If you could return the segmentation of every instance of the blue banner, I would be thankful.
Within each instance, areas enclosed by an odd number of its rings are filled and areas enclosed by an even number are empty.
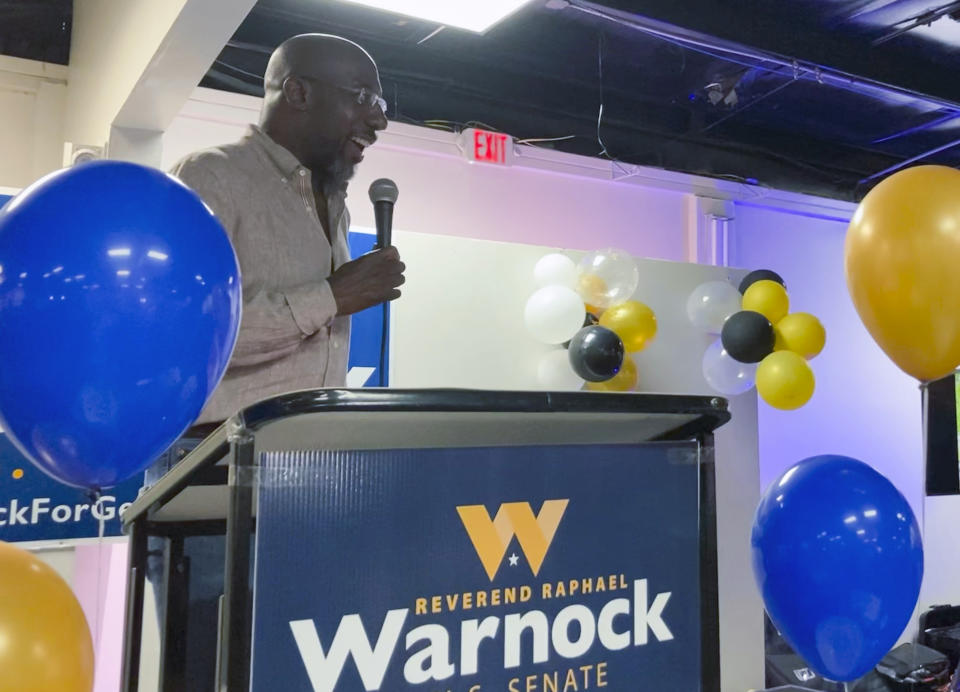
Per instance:
[[[659,443],[641,446],[546,447],[338,452],[291,452],[266,455],[261,477],[257,521],[252,692],[291,691],[567,692],[607,687],[614,690],[655,689],[659,692],[687,692],[700,689],[700,612],[697,455],[695,445]]]
[[[99,536],[100,520],[104,519],[104,536],[122,536],[119,513],[136,498],[143,483],[143,474],[106,491],[96,501],[84,490],[67,486],[49,477],[34,467],[19,451],[6,435],[0,435],[0,542],[26,542],[91,538]]]
[[[380,354],[382,331],[383,306],[376,306],[352,315],[350,350],[348,356],[348,386],[355,388],[366,386],[388,386],[388,374],[384,373],[383,382],[380,376]],[[356,258],[372,250],[376,242],[376,238],[374,234],[351,231],[347,234],[351,257]],[[384,357],[387,358],[389,354],[385,352]]]

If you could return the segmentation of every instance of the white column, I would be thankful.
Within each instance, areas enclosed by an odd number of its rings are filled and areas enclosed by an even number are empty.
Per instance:
[[[757,396],[754,392],[730,399],[730,411],[737,423],[718,430],[716,437],[716,476],[721,677],[721,692],[735,692],[762,687],[764,679],[764,650],[763,605],[752,575],[750,537],[754,514],[760,495],[758,439],[736,434],[740,430],[757,431]],[[728,267],[735,205],[729,199],[687,194],[687,260],[693,263]]]
[[[253,6],[254,0],[75,0],[67,106],[66,140],[75,144],[101,146],[107,145],[107,155],[150,165],[160,165],[159,134],[170,124],[211,64]]]
[[[733,203],[727,199],[708,197],[690,193],[686,196],[687,214],[687,260],[694,263],[727,267],[729,255],[729,225],[733,218]]]

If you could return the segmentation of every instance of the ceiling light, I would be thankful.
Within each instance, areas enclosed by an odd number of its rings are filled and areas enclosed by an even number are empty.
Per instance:
[[[350,2],[429,21],[482,33],[511,14],[530,2],[530,0],[345,0]]]

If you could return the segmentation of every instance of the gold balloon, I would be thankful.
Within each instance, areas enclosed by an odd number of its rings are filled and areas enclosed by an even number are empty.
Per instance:
[[[775,344],[774,342],[774,351],[791,350],[787,348],[782,336],[774,325]]]
[[[638,301],[627,301],[610,306],[600,318],[599,324],[615,332],[622,339],[626,352],[631,353],[643,350],[655,336],[657,331],[657,325],[655,313],[646,305]]]
[[[791,351],[778,351],[766,357],[759,365],[756,374],[756,383],[758,394],[772,407],[783,410],[791,410],[799,408],[806,404],[813,395],[815,387],[815,378],[812,370],[804,358]]]
[[[789,298],[785,288],[780,284],[771,280],[762,280],[754,283],[748,287],[743,296],[742,303],[742,310],[757,312],[765,316],[773,325],[786,316],[789,310]]]
[[[94,658],[91,634],[83,612],[70,588],[53,569],[29,553],[6,543],[0,542],[0,690],[23,692],[89,692],[93,689]]]
[[[813,358],[819,354],[825,346],[826,334],[824,327],[816,317],[808,313],[790,313],[775,325],[775,350],[786,350],[794,352],[808,360]]]
[[[923,381],[938,379],[952,372],[960,363],[960,197],[960,171],[942,166],[918,166],[897,173],[883,181],[867,194],[856,211],[848,228],[845,244],[845,270],[848,289],[859,316],[876,342],[902,370]]]
[[[591,391],[604,392],[626,392],[634,390],[638,382],[638,372],[634,361],[629,356],[625,356],[619,373],[609,380],[598,382],[586,382],[586,388]]]

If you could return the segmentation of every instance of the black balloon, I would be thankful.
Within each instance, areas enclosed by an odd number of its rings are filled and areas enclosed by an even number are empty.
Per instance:
[[[570,342],[568,349],[569,357],[572,368],[583,380],[594,382],[602,382],[610,379],[618,373],[622,365],[625,354],[624,344],[618,335],[611,330],[597,325],[583,327]]]
[[[739,292],[743,295],[752,284],[762,280],[771,280],[785,287],[785,283],[782,277],[772,270],[761,269],[753,271],[746,275],[739,286]]]
[[[762,314],[751,311],[740,311],[730,316],[723,325],[721,336],[722,347],[734,359],[743,363],[758,363],[773,352],[775,340],[774,328],[770,321]]]

